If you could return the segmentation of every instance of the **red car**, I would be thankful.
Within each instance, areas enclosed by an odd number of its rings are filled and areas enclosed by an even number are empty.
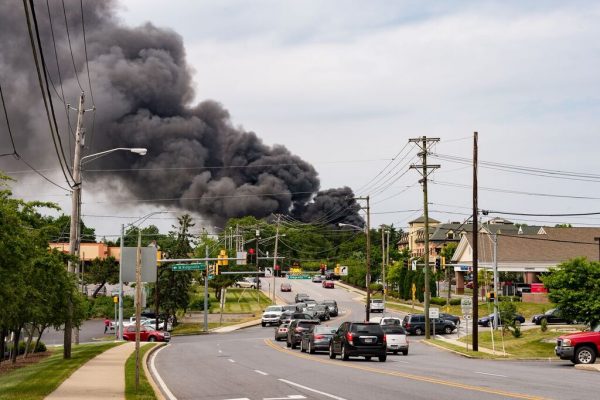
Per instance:
[[[333,289],[334,287],[334,282],[329,280],[330,281],[327,280],[323,281],[322,286],[324,288],[329,288]]]
[[[155,341],[162,342],[166,342],[170,341],[171,336],[169,332],[157,331],[148,327],[144,326],[140,326],[140,341],[144,341],[155,342]],[[124,327],[123,336],[124,340],[135,341],[136,333],[135,325]]]
[[[291,284],[287,283],[282,283],[280,287],[280,291],[283,292],[291,292],[292,290]]]

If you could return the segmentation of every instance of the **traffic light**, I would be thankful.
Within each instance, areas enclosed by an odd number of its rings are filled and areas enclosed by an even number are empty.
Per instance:
[[[440,270],[439,269],[441,265],[441,260],[440,258],[436,258],[435,261],[435,266],[436,270]]]
[[[226,250],[222,250],[224,249],[220,250],[220,254],[217,256],[219,260],[217,260],[217,265],[220,266],[227,266],[228,264],[228,256]]]
[[[208,274],[210,275],[214,275],[215,265],[211,264],[209,264],[208,267]]]
[[[445,271],[446,267],[446,260],[445,256],[442,256],[441,259],[441,263],[442,269],[444,269]]]
[[[247,264],[254,264],[256,263],[255,250],[254,248],[250,248],[247,252]]]

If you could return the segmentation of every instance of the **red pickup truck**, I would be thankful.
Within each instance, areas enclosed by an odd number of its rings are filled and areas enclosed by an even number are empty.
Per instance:
[[[596,358],[600,353],[600,324],[598,324],[590,331],[574,333],[560,336],[557,340],[557,344],[555,348],[556,355],[565,360],[569,360],[576,364],[591,364],[595,363]]]

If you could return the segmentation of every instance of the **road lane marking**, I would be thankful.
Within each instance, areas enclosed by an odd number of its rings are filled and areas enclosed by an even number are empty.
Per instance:
[[[229,362],[234,363],[235,363],[235,360],[231,359],[228,359]]]
[[[271,398],[263,398],[263,400],[283,400],[302,399],[306,399],[306,397],[302,395],[289,395],[285,397]]]
[[[160,351],[170,345],[167,345],[160,348],[151,355],[151,359],[150,368],[152,373],[156,379],[158,384],[163,392],[169,400],[178,400],[169,389],[158,372],[155,366],[155,361],[156,357]]]
[[[258,373],[265,376],[269,375],[268,373],[258,370],[254,370],[254,372]]]
[[[372,372],[384,375],[394,376],[417,381],[425,382],[462,389],[479,392],[498,395],[507,398],[512,398],[530,400],[539,400],[546,399],[543,397],[493,389],[467,384],[419,375],[410,374],[397,371],[386,370],[354,364],[344,362],[342,363],[327,359],[322,359],[302,353],[297,353],[274,344],[270,339],[264,339],[265,344],[278,351],[297,357],[321,363],[326,364]]]
[[[309,391],[337,400],[345,400],[347,399],[337,396],[305,386],[288,380],[282,379],[277,379],[280,381],[293,386]]]
[[[476,371],[473,373],[485,375],[498,377],[502,377],[506,378],[509,376],[503,375],[490,373],[482,372],[478,372]]]

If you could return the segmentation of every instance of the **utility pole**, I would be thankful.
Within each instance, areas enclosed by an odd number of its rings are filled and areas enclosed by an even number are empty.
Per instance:
[[[141,311],[141,274],[142,263],[141,246],[141,229],[138,229],[137,255],[136,258],[136,286],[135,290],[136,306],[136,319],[135,354],[136,363],[135,374],[135,386],[137,391],[139,386],[140,372],[140,343]]]
[[[381,235],[382,257],[382,277],[383,291],[383,295],[384,311],[385,309],[385,287],[386,289],[385,282],[385,268],[386,260],[385,253],[386,255],[385,244],[385,230],[384,232],[385,225],[381,225]]]
[[[422,165],[411,165],[411,169],[421,170],[422,179],[420,181],[423,187],[424,221],[424,243],[425,285],[424,307],[425,321],[425,333],[426,339],[430,339],[430,321],[429,317],[430,297],[430,278],[431,274],[429,262],[429,229],[428,206],[428,194],[427,183],[430,170],[434,170],[441,167],[440,165],[427,165],[427,155],[430,148],[431,144],[439,142],[440,138],[429,138],[422,136],[421,138],[409,139],[409,142],[415,143],[422,150],[419,154],[422,159]]]
[[[205,248],[205,259],[206,257],[204,276],[204,332],[208,334],[208,277],[209,249],[208,244]]]
[[[370,260],[370,203],[370,196],[355,198],[357,200],[366,200],[366,208],[362,208],[366,210],[367,214],[366,239],[366,252],[367,250],[366,259],[366,290],[367,294],[366,299],[366,321],[368,322],[370,319],[370,285],[371,281]]]
[[[388,268],[390,264],[389,255],[390,249],[389,245],[390,239],[390,230],[389,228],[386,232],[387,239],[386,250],[386,262],[385,264]],[[385,307],[385,302],[387,287],[387,283],[386,279],[385,270],[383,276],[384,292],[383,297],[384,301],[384,305]]]
[[[600,261],[600,237],[594,237],[594,240],[598,242],[599,246],[599,252],[598,261]]]
[[[72,194],[72,203],[70,227],[69,248],[69,253],[73,256],[79,257],[79,237],[78,233],[80,222],[81,188],[81,163],[82,151],[84,140],[83,115],[85,111],[84,106],[84,94],[83,91],[80,95],[78,106],[78,112],[73,165],[73,174],[74,184]],[[72,324],[73,310],[72,300],[69,300],[67,318],[65,322],[63,359],[71,359],[72,338],[73,322]],[[76,270],[76,266],[74,260],[68,260],[68,272],[74,274]]]
[[[474,131],[473,154],[473,213],[472,217],[473,225],[473,259],[472,261],[473,285],[472,304],[473,302],[472,323],[472,351],[478,351],[478,235],[478,191],[477,174],[478,152],[478,133]]]
[[[259,263],[259,256],[258,249],[260,237],[260,230],[258,229],[257,228],[255,232],[256,236],[255,250],[256,256],[256,266],[257,274],[255,279],[254,280],[256,287],[257,299],[257,303],[260,310],[260,289],[259,287],[260,283],[259,272],[260,274]]]
[[[493,282],[494,304],[494,328],[497,329],[499,325],[499,319],[498,298],[499,294],[498,293],[498,271],[497,256],[498,238],[497,233],[494,233],[493,238]]]
[[[275,279],[278,254],[278,248],[279,228],[281,215],[279,214],[277,215],[276,228],[275,245],[274,249],[273,270],[273,288],[272,301],[275,305],[275,293],[276,277]]]

